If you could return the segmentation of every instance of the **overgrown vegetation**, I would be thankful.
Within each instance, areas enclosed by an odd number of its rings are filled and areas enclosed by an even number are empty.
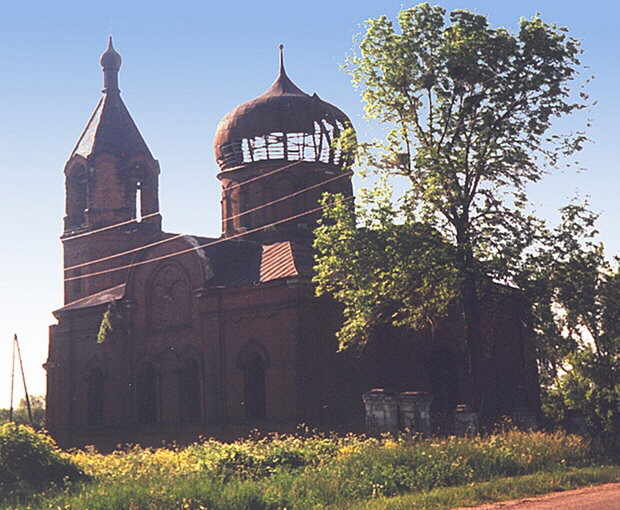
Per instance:
[[[158,509],[177,508],[218,510],[305,509],[338,505],[343,508],[364,500],[463,485],[503,477],[555,471],[592,463],[590,444],[582,438],[565,434],[510,431],[483,438],[448,438],[442,439],[396,438],[373,439],[352,435],[344,437],[308,436],[276,436],[243,440],[228,445],[209,439],[185,448],[149,449],[133,447],[104,456],[90,449],[69,453],[63,462],[74,463],[93,480],[54,490],[31,495],[26,507],[9,494],[1,508],[62,509]]]
[[[27,426],[9,423],[0,426],[0,494],[7,500],[20,501],[32,494],[47,489],[61,487],[68,483],[85,479],[86,475],[66,453],[62,453],[50,437]]]
[[[556,228],[545,233],[547,240],[539,249],[530,252],[523,264],[517,281],[532,303],[532,324],[542,385],[544,408],[549,417],[557,421],[563,418],[569,410],[581,412],[587,426],[585,431],[602,451],[620,456],[620,269],[618,257],[611,262],[597,238],[596,221],[598,217],[582,205],[571,204],[561,210],[562,220]]]
[[[543,472],[531,475],[498,479],[488,482],[477,483],[464,486],[435,489],[431,491],[387,498],[373,499],[359,502],[354,504],[330,507],[330,510],[448,510],[458,507],[475,505],[498,501],[503,501],[553,492],[573,489],[589,485],[620,481],[620,466],[597,466],[585,468],[576,468],[553,472]]]

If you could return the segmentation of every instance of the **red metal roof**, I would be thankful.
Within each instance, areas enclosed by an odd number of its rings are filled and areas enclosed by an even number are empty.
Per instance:
[[[312,254],[309,248],[289,241],[263,246],[260,268],[260,282],[263,283],[274,280],[284,278],[296,277],[310,274],[312,270]]]

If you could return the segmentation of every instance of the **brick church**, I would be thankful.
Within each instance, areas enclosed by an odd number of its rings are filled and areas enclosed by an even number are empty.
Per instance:
[[[364,414],[361,394],[375,387],[431,392],[435,412],[449,412],[464,397],[467,379],[462,349],[453,339],[463,337],[459,319],[446,321],[430,342],[429,335],[384,328],[361,356],[337,352],[335,334],[341,322],[340,308],[328,298],[315,298],[312,282],[312,231],[319,215],[318,199],[325,190],[352,196],[350,176],[342,170],[349,157],[333,140],[352,124],[346,114],[320,97],[303,92],[288,78],[281,55],[278,77],[264,94],[233,109],[218,125],[213,143],[221,188],[222,234],[218,239],[164,232],[158,200],[159,166],[123,102],[117,81],[122,59],[110,43],[102,58],[104,91],[65,166],[66,212],[61,240],[64,252],[64,306],[53,313],[59,323],[51,326],[47,370],[47,428],[62,446],[92,444],[107,448],[123,442],[158,443],[163,440],[189,441],[203,434],[229,439],[254,429],[287,431],[300,422],[328,430],[363,430]],[[526,306],[518,292],[502,288],[485,301],[484,323],[490,349],[483,353],[489,400],[496,414],[508,414],[517,405],[538,409],[536,367],[525,324]]]

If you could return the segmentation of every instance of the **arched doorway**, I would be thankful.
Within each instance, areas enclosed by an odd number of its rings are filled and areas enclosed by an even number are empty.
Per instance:
[[[267,395],[266,374],[269,363],[266,350],[257,342],[251,340],[241,351],[237,360],[237,366],[243,371],[243,401],[247,420],[256,420],[265,419],[267,415]]]
[[[89,371],[87,378],[87,390],[86,394],[87,398],[87,424],[91,426],[102,425],[104,421],[104,375],[100,368],[94,368]]]
[[[180,410],[180,415],[182,423],[195,423],[200,422],[202,414],[200,379],[199,363],[194,359],[188,359],[183,364],[180,374],[179,394]]]

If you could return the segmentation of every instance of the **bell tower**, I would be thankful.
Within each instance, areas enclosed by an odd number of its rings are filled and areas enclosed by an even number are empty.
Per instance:
[[[108,48],[102,55],[100,61],[103,69],[104,81],[103,94],[76,145],[65,167],[66,183],[66,210],[64,236],[69,237],[74,234],[137,218],[148,217],[145,221],[152,228],[160,229],[160,216],[149,216],[158,211],[158,183],[159,167],[149,150],[121,98],[118,82],[118,75],[121,65],[121,57],[114,48],[110,37]]]
[[[159,211],[158,191],[159,165],[152,155],[121,98],[118,76],[122,61],[110,38],[108,45],[100,60],[103,71],[103,94],[85,127],[65,167],[66,205],[62,239],[64,251],[65,277],[72,278],[106,268],[101,264],[81,267],[67,271],[67,269],[129,249],[161,234],[161,218]],[[125,276],[123,271],[99,278],[69,280],[65,286],[65,304],[112,285]],[[125,259],[119,258],[109,262],[106,267],[121,265]]]

